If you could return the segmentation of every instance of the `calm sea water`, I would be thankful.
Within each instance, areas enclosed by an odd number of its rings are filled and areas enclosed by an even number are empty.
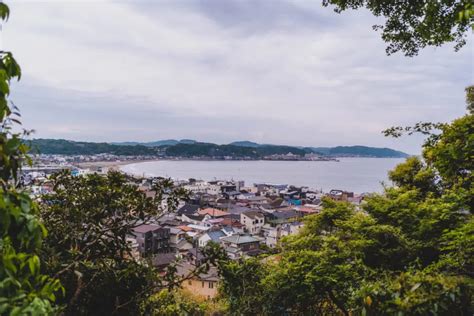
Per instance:
[[[326,191],[333,189],[340,189],[352,191],[357,193],[370,192],[378,192],[382,190],[381,181],[388,183],[387,172],[405,159],[385,158],[341,158],[339,162],[327,161],[200,161],[182,160],[178,161],[170,160],[143,162],[121,166],[121,169],[125,172],[137,175],[170,177],[174,179],[184,179],[193,178],[205,180],[221,179],[226,180],[244,180],[246,185],[250,185],[254,183],[289,184],[300,186],[305,186]]]

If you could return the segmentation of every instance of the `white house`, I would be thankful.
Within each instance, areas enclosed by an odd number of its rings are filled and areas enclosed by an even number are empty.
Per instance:
[[[248,211],[240,214],[240,221],[245,227],[246,231],[252,234],[259,234],[264,224],[265,220],[265,218],[263,214],[257,211]]]
[[[212,241],[219,244],[222,237],[226,237],[226,234],[221,230],[214,230],[212,231],[208,231],[202,234],[198,239],[198,243],[199,247],[204,247],[206,246],[208,242]]]

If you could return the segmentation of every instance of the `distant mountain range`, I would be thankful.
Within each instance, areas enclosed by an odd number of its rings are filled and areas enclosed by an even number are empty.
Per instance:
[[[310,153],[328,157],[366,157],[389,158],[403,158],[409,156],[406,153],[388,148],[382,148],[362,146],[313,147],[289,146],[283,145],[261,144],[249,141],[238,141],[222,145],[200,142],[188,139],[176,140],[172,139],[149,142],[131,142],[109,143],[79,142],[60,139],[35,139],[26,142],[31,145],[34,151],[45,154],[86,155],[105,153],[119,155],[136,155],[153,156],[158,155],[166,157],[198,157],[221,158],[225,157],[259,159],[265,156],[272,155],[283,155],[289,153],[300,156]]]
[[[128,145],[126,146],[135,145],[141,145],[149,147],[169,146],[179,144],[192,144],[197,143],[197,141],[188,139],[177,140],[173,139],[169,139],[165,140],[161,140],[149,142],[114,142],[110,144],[119,145]]]
[[[363,146],[357,146],[348,146],[326,147],[295,147],[302,149],[307,152],[311,152],[319,154],[326,156],[339,157],[355,157],[353,156],[362,157],[386,157],[404,158],[410,156],[403,152],[388,148],[383,148]],[[266,144],[264,145],[249,141],[236,141],[229,144],[232,145],[246,147],[258,148],[262,146],[276,146]]]

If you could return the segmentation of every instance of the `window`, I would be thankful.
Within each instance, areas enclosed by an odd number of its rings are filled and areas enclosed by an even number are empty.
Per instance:
[[[203,280],[202,282],[202,286],[204,289],[205,285],[205,282]]]
[[[209,288],[212,289],[214,288],[214,283],[213,282],[209,282]]]

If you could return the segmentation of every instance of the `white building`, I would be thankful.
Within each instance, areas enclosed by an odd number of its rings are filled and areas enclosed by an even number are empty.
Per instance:
[[[248,211],[240,214],[240,221],[245,227],[246,231],[250,233],[251,234],[259,234],[261,230],[262,227],[264,226],[265,218],[263,214],[257,211]]]

